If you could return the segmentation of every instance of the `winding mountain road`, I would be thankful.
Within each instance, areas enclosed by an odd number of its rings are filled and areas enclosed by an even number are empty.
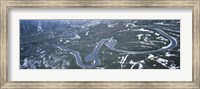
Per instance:
[[[109,49],[114,51],[123,53],[128,54],[148,54],[152,53],[166,50],[170,50],[177,46],[177,40],[173,37],[169,35],[163,31],[158,28],[147,28],[153,31],[156,31],[157,32],[170,41],[170,43],[168,45],[156,50],[146,51],[130,51],[118,49],[115,48],[116,43],[117,45],[117,40],[111,38],[103,39],[100,41],[98,43],[94,49],[93,52],[86,56],[84,60],[85,64],[84,64],[80,55],[78,51],[68,48],[61,47],[59,46],[55,46],[58,48],[64,51],[67,51],[72,52],[76,60],[76,64],[81,67],[84,68],[93,68],[101,64],[101,62],[98,56],[98,53],[103,44],[107,46]]]

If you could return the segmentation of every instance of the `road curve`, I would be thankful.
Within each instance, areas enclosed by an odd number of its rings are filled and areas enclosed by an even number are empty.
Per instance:
[[[68,48],[61,47],[59,46],[55,46],[58,48],[64,51],[67,51],[72,52],[76,60],[76,64],[81,67],[84,68],[93,68],[101,64],[101,62],[98,56],[98,53],[103,44],[107,46],[109,49],[114,51],[123,53],[128,54],[148,54],[152,53],[166,50],[170,50],[177,46],[177,40],[173,37],[169,35],[163,31],[157,28],[147,28],[149,29],[157,32],[163,36],[163,37],[167,38],[170,42],[168,45],[156,50],[146,51],[130,51],[118,49],[115,48],[115,46],[117,42],[117,40],[111,38],[103,39],[99,42],[98,43],[94,49],[93,52],[86,56],[84,60],[85,64],[84,64],[80,55],[78,51]]]

